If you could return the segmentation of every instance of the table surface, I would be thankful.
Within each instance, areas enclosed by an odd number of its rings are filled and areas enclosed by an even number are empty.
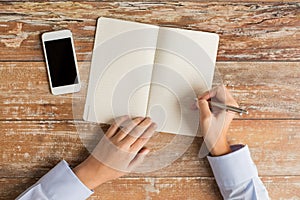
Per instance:
[[[273,199],[299,199],[300,189],[300,122],[299,106],[300,90],[300,15],[299,2],[292,0],[277,1],[269,0],[263,3],[258,1],[239,1],[235,0],[223,1],[174,1],[156,2],[152,1],[140,2],[112,1],[98,2],[93,0],[72,2],[48,2],[41,0],[30,2],[1,0],[0,5],[0,124],[1,142],[0,199],[12,199],[32,184],[62,159],[75,166],[87,157],[88,153],[78,136],[77,127],[87,131],[100,129],[81,120],[83,107],[79,102],[85,97],[86,87],[77,95],[54,96],[50,93],[40,39],[41,33],[53,30],[70,29],[73,33],[81,77],[86,86],[90,64],[90,55],[93,46],[96,20],[99,16],[103,16],[154,24],[162,26],[214,32],[220,34],[220,42],[217,60],[217,67],[225,84],[231,91],[241,106],[249,109],[250,114],[234,120],[230,129],[229,137],[230,143],[244,143],[249,145],[253,159],[257,165],[259,174]],[[143,174],[130,174],[122,178],[107,183],[96,189],[91,199],[222,199],[206,159],[197,159],[197,153],[202,141],[197,137],[183,156],[167,167],[157,171]],[[149,145],[154,147],[166,145],[174,136],[164,133],[159,133],[151,140]],[[75,114],[71,111],[73,102],[78,103]]]

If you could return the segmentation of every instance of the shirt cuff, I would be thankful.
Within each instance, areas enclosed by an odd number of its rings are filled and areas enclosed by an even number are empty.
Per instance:
[[[215,177],[217,184],[222,187],[231,187],[235,185],[240,184],[258,175],[256,166],[252,160],[249,149],[247,145],[243,146],[244,145],[235,145],[230,147],[234,152],[221,156],[217,157],[207,156],[209,162]]]
[[[41,186],[43,190],[50,199],[62,199],[67,200],[84,199],[88,198],[92,193],[93,195],[93,191],[86,187],[78,178],[70,168],[66,161],[63,160],[58,164],[39,180],[38,182]]]

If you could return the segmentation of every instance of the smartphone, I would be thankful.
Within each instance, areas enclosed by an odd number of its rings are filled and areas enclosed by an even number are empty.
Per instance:
[[[59,31],[47,32],[42,34],[42,41],[44,53],[50,85],[50,87],[52,94],[57,95],[69,93],[78,92],[81,86],[76,57],[72,35],[71,30],[61,30]]]

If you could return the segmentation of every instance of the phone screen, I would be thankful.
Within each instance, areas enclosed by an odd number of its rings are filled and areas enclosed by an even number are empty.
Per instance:
[[[75,59],[73,54],[73,50],[71,40],[71,38],[65,38],[56,40],[49,41],[45,41],[45,47],[48,63],[50,74],[51,79],[52,87],[56,87],[68,85],[77,84],[78,82],[77,74],[76,70]]]

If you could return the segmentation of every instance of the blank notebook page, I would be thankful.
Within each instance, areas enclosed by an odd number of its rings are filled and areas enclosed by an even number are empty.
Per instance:
[[[159,130],[171,133],[178,133],[184,135],[196,135],[199,121],[198,111],[192,110],[191,107],[196,96],[211,88],[214,72],[218,43],[218,35],[209,33],[192,31],[179,29],[165,28],[160,28],[158,38],[154,69],[153,70],[147,115],[152,117],[154,121],[159,122]]]
[[[110,122],[113,118],[130,113],[133,116],[145,116],[146,114],[149,90],[155,53],[155,48],[157,39],[158,27],[144,24],[104,18],[99,18],[97,26],[96,36],[92,59],[92,63],[84,116],[85,120],[96,122],[102,122],[106,123]]]

